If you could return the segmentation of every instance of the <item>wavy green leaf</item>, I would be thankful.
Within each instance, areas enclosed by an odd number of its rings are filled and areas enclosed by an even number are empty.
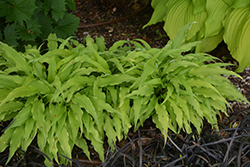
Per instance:
[[[11,91],[3,101],[1,102],[0,107],[7,102],[14,100],[15,98],[22,97],[31,96],[37,93],[37,88],[29,86],[23,86],[19,87]]]
[[[24,125],[22,125],[20,126],[15,128],[15,130],[12,135],[12,137],[10,141],[9,155],[8,159],[5,164],[7,164],[9,162],[16,151],[20,146],[22,140],[24,135],[23,130],[24,132]]]
[[[123,74],[115,74],[113,75],[109,75],[106,77],[101,78],[99,82],[98,81],[98,86],[100,87],[104,87],[110,85],[116,85],[120,84],[124,82],[129,82],[134,81],[137,79],[134,77],[129,75]]]
[[[59,142],[64,154],[62,155],[68,156],[66,157],[71,158],[71,153],[72,149],[70,145],[69,144],[69,135],[67,131],[65,125],[60,132],[59,134],[58,132],[57,138]]]
[[[115,144],[117,140],[117,133],[114,129],[114,125],[111,123],[113,122],[110,117],[109,114],[104,114],[104,121],[105,119],[104,125],[103,127],[105,131],[108,138],[108,142],[112,149],[114,149],[114,145],[112,144]]]
[[[9,129],[6,129],[0,138],[0,152],[3,152],[9,145],[9,141],[11,140],[13,133],[15,130],[13,127],[12,129],[8,128]]]
[[[72,139],[73,143],[75,143],[77,136],[79,128],[79,125],[75,115],[74,111],[70,109],[68,109],[68,120],[69,124],[68,125],[70,129],[67,130],[72,132],[71,133],[70,138]]]
[[[77,93],[72,99],[72,102],[79,105],[80,107],[85,109],[92,117],[93,115],[94,120],[97,124],[99,126],[100,124],[97,114],[96,110],[92,102],[86,95]]]
[[[9,128],[14,128],[20,126],[26,122],[29,117],[30,117],[32,113],[31,112],[31,107],[32,106],[28,105],[21,109],[20,112],[17,113],[19,114],[17,114],[12,122],[13,122]]]
[[[155,109],[157,116],[157,118],[153,119],[157,122],[155,122],[157,126],[160,126],[161,127],[160,131],[161,129],[163,136],[164,134],[165,139],[164,137],[165,143],[167,139],[167,134],[169,126],[169,117],[168,112],[165,107],[165,105],[161,105],[157,103],[156,102]],[[158,119],[157,121],[155,120]]]
[[[0,43],[0,49],[3,51],[4,55],[5,58],[10,60],[13,61],[18,69],[25,72],[28,76],[29,75],[31,71],[32,71],[30,66],[21,55],[17,51],[10,47],[8,45],[1,42]]]
[[[82,137],[78,138],[76,138],[76,145],[82,149],[88,158],[90,160],[91,160],[90,155],[90,153],[88,149],[88,145],[84,138]]]

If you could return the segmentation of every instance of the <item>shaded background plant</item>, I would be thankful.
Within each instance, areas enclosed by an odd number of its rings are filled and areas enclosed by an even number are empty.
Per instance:
[[[20,47],[18,48],[23,50],[23,46],[29,44],[35,45],[40,45],[47,38],[49,34],[53,32],[57,34],[57,36],[64,38],[74,34],[74,31],[76,31],[79,23],[79,18],[68,12],[68,10],[75,10],[75,2],[72,0],[50,0],[52,1],[44,0],[20,0],[22,1],[14,0],[4,0],[0,2],[0,11],[1,9],[0,18],[0,40],[12,46]]]
[[[192,0],[153,0],[151,4],[154,9],[154,12],[150,20],[144,27],[163,21],[165,22],[164,27],[163,27],[170,39],[174,39],[175,36],[182,27],[188,23],[196,21],[197,23],[193,25],[191,29],[188,33],[185,40],[190,42],[193,41],[197,41],[201,40],[202,42],[196,46],[195,51],[198,52],[209,52],[216,48],[218,44],[222,42],[223,39],[228,46],[228,48],[233,58],[239,62],[239,66],[236,70],[236,72],[242,72],[244,68],[250,66],[250,60],[248,55],[249,51],[249,31],[250,27],[249,20],[250,2],[248,1],[232,0],[234,1],[222,0],[217,1],[213,0],[202,0],[198,1]]]

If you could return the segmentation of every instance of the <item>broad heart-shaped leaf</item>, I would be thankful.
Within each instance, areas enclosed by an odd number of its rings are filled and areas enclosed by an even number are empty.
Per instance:
[[[220,33],[216,35],[208,37],[202,40],[202,42],[201,42],[196,46],[195,51],[197,53],[203,52],[203,53],[212,51],[213,50],[218,46],[218,44],[222,42],[223,38],[224,30],[220,31]]]
[[[244,70],[244,68],[249,67],[250,65],[250,60],[248,54],[249,50],[250,50],[248,46],[249,41],[250,25],[250,14],[249,9],[250,11],[250,7],[249,5],[243,8],[235,9],[236,10],[241,10],[242,12],[246,10],[244,9],[247,8],[247,12],[245,15],[241,13],[244,18],[244,19],[236,21],[241,25],[238,29],[239,31],[237,32],[241,35],[236,34],[240,37],[233,39],[235,40],[239,40],[234,42],[232,41],[227,41],[227,43],[232,49],[232,45],[236,42],[238,45],[234,50],[230,50],[233,57],[239,62],[239,66],[236,70],[236,72],[240,72]],[[233,19],[232,17],[232,21],[235,20],[235,16],[236,17],[235,15]],[[245,22],[242,21],[245,20]],[[232,24],[231,26],[233,26]],[[225,35],[226,37],[226,34]]]
[[[194,14],[197,14],[206,10],[206,0],[192,0],[194,8]]]
[[[19,87],[10,92],[5,99],[1,102],[0,107],[7,102],[16,99],[14,98],[22,97],[31,96],[37,93],[37,88],[29,86],[23,86]]]
[[[33,0],[13,0],[8,2],[11,2],[9,3],[5,2],[4,4],[1,4],[0,8],[1,12],[0,17],[5,16],[6,18],[6,22],[10,22],[14,21],[15,23],[19,22],[17,23],[23,24],[23,21],[30,19],[34,11],[37,7],[36,8],[35,1]]]
[[[239,8],[244,7],[250,4],[250,1],[248,0],[235,0],[233,4],[231,4],[233,5],[229,7],[233,8]]]
[[[205,22],[205,38],[217,35],[220,33],[223,28],[222,26],[222,22],[224,19],[227,13],[228,8],[229,9],[228,5],[226,5],[223,1],[223,0],[218,1],[216,0],[207,0],[206,6],[207,18]]]
[[[167,10],[166,6],[167,0],[160,0],[162,1],[158,1],[157,5],[155,7],[154,11],[150,20],[147,24],[142,27],[144,28],[153,24],[156,24],[157,22],[161,22],[163,19],[166,13],[166,8]],[[155,0],[153,0],[152,2],[153,4]]]
[[[223,25],[225,28],[225,32],[223,37],[225,42],[228,46],[228,48],[233,57],[239,62],[239,66],[237,70],[235,71],[239,72],[243,71],[245,67],[249,66],[249,60],[247,55],[248,51],[249,48],[247,44],[249,40],[249,34],[248,36],[250,24],[249,17],[250,13],[249,11],[250,7],[249,6],[245,6],[245,7],[235,9],[230,12],[225,19],[223,23]]]
[[[30,66],[25,60],[20,53],[19,53],[15,50],[9,46],[1,42],[0,43],[0,51],[2,51],[2,53],[3,57],[7,60],[13,61],[18,69],[25,72],[28,76],[29,75],[31,71],[32,71]]]
[[[55,25],[54,31],[58,36],[59,37],[64,38],[66,37],[74,34],[74,31],[77,31],[77,28],[79,24],[79,20],[81,20],[75,16],[71,14],[65,13],[62,19],[59,19],[56,23],[56,27]]]
[[[173,2],[176,2],[168,6],[169,10],[164,19],[165,21],[164,29],[167,33],[171,40],[173,40],[177,37],[175,37],[178,33],[183,35],[180,39],[177,39],[178,43],[180,43],[179,46],[180,46],[184,43],[185,39],[190,40],[194,38],[196,34],[200,30],[204,23],[206,16],[206,12],[201,12],[197,14],[194,14],[193,3],[189,0],[180,0],[176,1]],[[188,29],[187,30],[181,30],[186,24],[195,23],[193,22],[197,23],[188,28],[191,29],[191,30],[187,32]],[[180,48],[177,46],[173,45],[174,47],[172,48]]]

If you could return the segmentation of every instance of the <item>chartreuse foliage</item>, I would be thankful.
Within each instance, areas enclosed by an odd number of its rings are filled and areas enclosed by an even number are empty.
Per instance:
[[[196,21],[196,22],[188,33],[185,40],[189,42],[196,41],[203,41],[196,46],[196,52],[207,52],[211,51],[216,48],[219,43],[223,40],[225,41],[232,56],[234,58],[239,62],[239,66],[235,72],[240,72],[244,70],[244,68],[250,66],[249,50],[250,30],[250,0],[152,0],[151,6],[155,9],[150,21],[143,27],[145,27],[158,22],[164,21],[165,23],[163,28],[171,39],[174,39],[175,36],[182,27],[188,23]]]
[[[71,158],[71,152],[75,144],[84,150],[87,156],[91,158],[86,141],[89,140],[99,154],[102,161],[104,160],[103,140],[106,134],[110,145],[123,138],[133,124],[136,130],[147,118],[152,117],[153,121],[167,139],[168,128],[177,133],[184,130],[190,133],[196,129],[200,134],[204,117],[215,127],[217,123],[217,116],[222,112],[226,113],[226,99],[241,101],[247,101],[244,97],[222,74],[240,76],[233,72],[220,67],[228,64],[214,62],[215,58],[209,55],[197,54],[189,54],[182,56],[181,52],[186,52],[199,43],[184,43],[186,31],[190,28],[191,24],[187,24],[178,34],[174,40],[169,42],[163,49],[151,48],[145,41],[138,39],[134,41],[117,41],[108,51],[105,47],[103,38],[97,38],[95,44],[93,39],[88,36],[85,40],[86,46],[69,38],[65,40],[58,38],[52,34],[48,37],[48,51],[42,55],[39,48],[29,46],[24,53],[19,53],[4,43],[0,43],[1,67],[0,82],[0,120],[5,121],[14,119],[0,138],[0,153],[10,146],[8,162],[19,146],[25,151],[36,136],[39,148],[52,159],[53,158],[60,163],[65,163],[65,159],[57,156],[61,154]],[[47,159],[45,165],[51,165]],[[215,63],[203,64],[208,61]],[[69,44],[75,44],[74,48]],[[192,124],[195,129],[190,128]]]
[[[79,23],[79,18],[67,12],[67,9],[73,10],[75,9],[75,5],[73,0],[1,0],[0,5],[0,40],[9,45],[14,46],[23,46],[23,44],[30,44],[39,41],[40,42],[48,37],[49,34],[53,32],[56,33],[59,37],[66,38],[66,37],[74,34],[74,31],[76,31]]]

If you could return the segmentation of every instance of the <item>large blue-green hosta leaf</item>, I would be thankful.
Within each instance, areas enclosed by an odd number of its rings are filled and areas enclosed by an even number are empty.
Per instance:
[[[250,7],[249,5],[244,7],[234,9],[226,18],[223,24],[225,28],[225,32],[223,37],[225,42],[228,46],[228,48],[233,58],[235,58],[239,63],[239,67],[235,71],[240,72],[250,65],[250,60],[249,55],[250,49],[249,45],[250,39]]]

